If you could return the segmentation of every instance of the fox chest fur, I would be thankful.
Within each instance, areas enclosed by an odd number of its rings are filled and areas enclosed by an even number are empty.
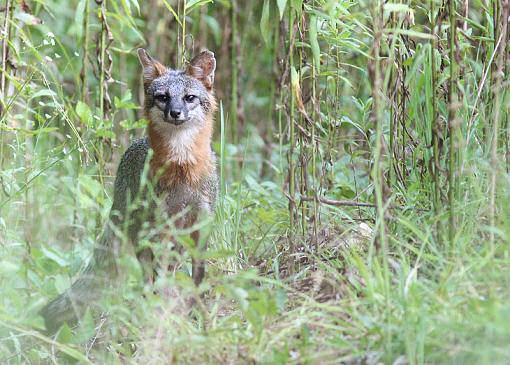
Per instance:
[[[160,159],[155,158],[160,151],[154,149],[149,138],[143,138],[134,142],[125,153],[120,163],[115,192],[113,210],[120,212],[123,216],[127,215],[130,205],[138,201],[151,202],[142,207],[134,208],[137,212],[134,217],[149,217],[157,212],[165,213],[170,218],[184,212],[183,217],[176,222],[180,228],[186,228],[194,224],[195,218],[202,212],[211,214],[213,212],[218,190],[218,182],[215,165],[215,157],[213,152],[209,150],[210,155],[207,161],[207,168],[198,167],[204,171],[199,175],[194,171],[197,167],[168,162],[162,164]],[[148,182],[152,187],[157,199],[155,200],[148,199],[149,189],[142,185],[144,170],[148,163],[149,169],[147,174]],[[130,223],[129,236],[134,240],[144,219]],[[137,211],[146,209],[148,214],[141,214]],[[155,206],[157,200],[159,207]],[[152,158],[148,161],[150,154]],[[152,149],[152,153],[148,152]]]
[[[217,178],[215,165],[216,159],[210,147],[210,134],[212,129],[207,125],[200,130],[196,129],[189,129],[174,131],[170,134],[163,131],[158,131],[155,126],[150,125],[148,131],[149,137],[148,141],[154,153],[150,165],[150,174],[153,180],[157,182],[156,194],[164,196],[164,210],[172,217],[184,211],[187,213],[177,223],[183,227],[192,225],[198,213],[202,211],[209,213],[213,211],[217,193]]]

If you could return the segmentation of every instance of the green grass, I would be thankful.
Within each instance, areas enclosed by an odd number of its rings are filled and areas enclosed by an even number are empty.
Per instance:
[[[448,14],[449,2],[407,0],[386,2],[382,13],[379,1],[351,1],[307,0],[237,2],[225,1],[108,1],[105,5],[108,29],[98,16],[100,9],[94,2],[79,1],[43,0],[2,13],[0,24],[10,57],[0,59],[5,83],[1,88],[0,156],[0,364],[14,364],[480,364],[508,364],[510,357],[510,176],[508,172],[508,46],[504,2],[472,2],[466,18],[462,1],[455,1],[456,15]],[[204,45],[215,51],[218,62],[215,93],[221,102],[213,147],[218,156],[221,191],[209,240],[207,278],[197,289],[190,278],[190,257],[196,254],[182,236],[185,249],[179,254],[168,241],[152,245],[155,252],[179,267],[174,273],[161,269],[154,285],[145,281],[142,268],[128,246],[120,259],[121,274],[84,316],[78,328],[63,328],[55,339],[40,334],[44,322],[36,313],[46,302],[68,288],[89,259],[109,213],[117,163],[132,139],[143,134],[140,73],[134,49],[147,43],[155,57],[173,66]],[[452,49],[450,37],[454,18],[458,21]],[[345,206],[349,203],[373,203],[371,207]],[[113,43],[95,41],[108,38],[109,28]],[[316,196],[339,204],[320,203]]]
[[[38,224],[27,224],[20,200],[11,202],[2,230],[2,339],[0,347],[4,363],[38,363],[39,359],[52,359],[52,352],[68,346],[95,363],[144,363],[272,363],[354,363],[358,360],[388,363],[406,360],[410,363],[505,363],[509,355],[508,341],[510,336],[506,319],[509,313],[509,250],[508,227],[496,231],[498,245],[490,246],[487,241],[487,228],[476,213],[485,208],[483,199],[459,207],[464,213],[454,246],[435,241],[433,233],[433,215],[406,211],[394,211],[393,229],[389,239],[389,265],[387,274],[370,238],[359,239],[348,247],[340,238],[342,229],[347,240],[354,240],[348,229],[358,229],[356,223],[335,223],[335,218],[323,227],[330,232],[321,232],[320,240],[325,245],[314,252],[290,253],[284,236],[288,225],[283,197],[276,187],[249,179],[233,184],[219,206],[211,246],[207,279],[200,289],[207,294],[200,311],[191,316],[186,309],[189,297],[195,295],[184,256],[181,274],[159,278],[154,287],[174,286],[179,293],[172,300],[153,294],[151,286],[143,288],[139,265],[132,256],[123,257],[124,281],[116,284],[110,298],[103,303],[104,319],[87,317],[76,334],[61,336],[59,345],[51,346],[31,329],[42,324],[34,313],[44,302],[66,288],[72,275],[89,255],[94,237],[91,227],[72,224],[73,196],[88,195],[80,182],[54,170],[41,176],[29,187],[30,215],[38,218]],[[93,217],[104,208],[79,209]],[[346,214],[338,208],[327,214],[332,217]],[[295,243],[307,247],[307,239],[298,236]],[[298,269],[290,276],[288,266],[297,262]],[[71,249],[73,239],[81,242]],[[25,349],[25,343],[31,343],[32,349]],[[68,356],[59,362],[71,361]],[[102,189],[98,194],[108,196]]]

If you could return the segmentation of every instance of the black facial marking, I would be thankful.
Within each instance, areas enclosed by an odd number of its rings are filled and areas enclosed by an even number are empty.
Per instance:
[[[206,112],[209,112],[211,108],[211,105],[208,99],[200,99],[200,104]]]
[[[192,103],[197,98],[196,96],[192,94],[189,94],[184,96],[184,101],[188,103]]]
[[[155,99],[160,102],[165,103],[170,99],[168,95],[164,94],[157,94],[156,96],[155,94]]]
[[[169,99],[166,103],[164,111],[164,115],[165,119],[168,119],[168,115],[171,109],[171,102]]]

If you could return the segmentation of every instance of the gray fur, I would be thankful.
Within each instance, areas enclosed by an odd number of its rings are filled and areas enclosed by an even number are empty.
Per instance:
[[[113,232],[127,232],[127,241],[136,245],[142,224],[147,221],[154,222],[154,211],[165,211],[168,218],[186,209],[186,217],[178,225],[186,228],[193,224],[194,220],[204,212],[210,215],[213,211],[218,192],[218,178],[215,170],[203,177],[195,188],[183,183],[173,184],[171,192],[162,188],[154,178],[149,175],[149,180],[163,204],[162,210],[155,210],[157,202],[151,196],[147,187],[141,186],[142,177],[148,158],[150,146],[148,140],[144,138],[135,141],[125,152],[119,165],[114,187],[114,198],[108,223],[98,241],[91,261],[80,276],[67,291],[48,303],[39,313],[44,318],[47,331],[54,334],[64,322],[73,323],[83,314],[89,304],[100,297],[107,283],[105,279],[115,273],[116,259],[120,253],[120,246],[123,241]],[[152,122],[167,136],[187,136],[183,131],[197,131],[204,125],[206,115],[213,110],[213,100],[204,83],[182,71],[170,70],[152,80],[150,70],[153,61],[145,51],[139,52],[144,70],[144,81],[148,81],[145,98],[145,110]],[[170,119],[165,114],[165,106],[157,102],[153,96],[158,93],[165,93],[181,107],[186,108],[186,121],[181,124],[168,123]],[[131,209],[131,203],[135,201],[144,202],[139,208]],[[185,102],[184,97],[191,94],[197,97],[191,102]],[[214,66],[207,76],[209,81],[213,79]],[[215,164],[215,156],[211,149],[211,159]],[[209,54],[201,53],[202,58],[209,56]],[[203,270],[202,263],[198,270]]]
[[[200,81],[192,77],[187,75],[182,71],[169,70],[169,72],[153,81],[146,91],[145,106],[145,110],[151,110],[151,118],[156,118],[168,123],[172,118],[165,114],[166,103],[158,101],[154,96],[166,94],[170,96],[169,104],[176,108],[182,108],[185,112],[187,121],[192,123],[187,126],[201,126],[204,120],[203,114],[197,115],[197,112],[207,113],[211,111],[212,107],[209,93]],[[197,99],[190,103],[184,101],[186,95],[194,95]]]

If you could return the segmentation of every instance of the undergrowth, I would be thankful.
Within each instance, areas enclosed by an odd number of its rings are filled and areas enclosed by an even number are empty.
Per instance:
[[[508,364],[510,357],[510,224],[510,198],[508,104],[509,1],[337,1],[327,0],[249,1],[114,1],[8,0],[2,11],[0,165],[0,363],[195,364]],[[87,263],[108,216],[117,161],[132,140],[143,133],[140,72],[134,50],[145,44],[157,58],[173,67],[181,66],[202,46],[215,51],[218,62],[215,89],[220,103],[213,148],[218,157],[220,195],[210,230],[206,280],[196,289],[190,276],[193,250],[185,233],[179,238],[184,250],[174,250],[171,242],[154,243],[153,250],[161,256],[155,283],[149,283],[129,246],[120,259],[121,278],[111,282],[101,300],[93,304],[76,328],[64,326],[54,339],[44,335],[38,310],[53,297],[66,290]],[[165,259],[177,263],[175,272],[168,272]]]

